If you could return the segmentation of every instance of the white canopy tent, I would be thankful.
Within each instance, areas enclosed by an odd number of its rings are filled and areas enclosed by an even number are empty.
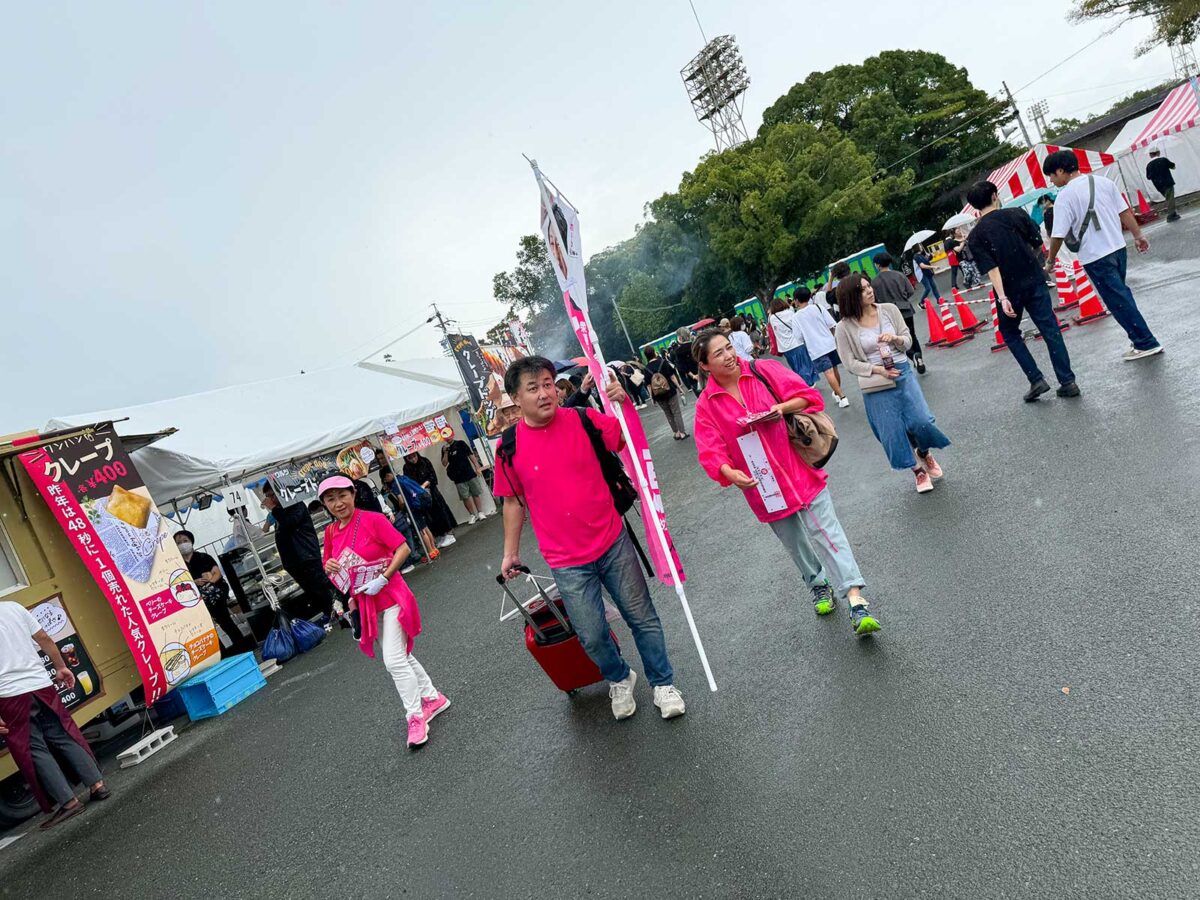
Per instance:
[[[124,408],[55,417],[46,424],[47,431],[112,420],[129,419],[118,426],[118,432],[149,433],[176,427],[178,432],[132,454],[151,494],[160,505],[245,479],[283,461],[304,458],[348,444],[393,424],[403,425],[428,417],[464,402],[467,394],[460,383],[450,386],[349,366],[241,385]]]
[[[1200,128],[1196,128],[1198,109],[1195,84],[1186,82],[1175,89],[1158,108],[1128,122],[1106,151],[1116,157],[1115,162],[1104,169],[1104,174],[1122,184],[1129,195],[1130,203],[1136,208],[1139,189],[1149,200],[1160,201],[1164,199],[1145,176],[1146,166],[1150,159],[1150,150],[1156,147],[1177,166],[1172,174],[1176,183],[1176,196],[1182,196],[1200,191]]]

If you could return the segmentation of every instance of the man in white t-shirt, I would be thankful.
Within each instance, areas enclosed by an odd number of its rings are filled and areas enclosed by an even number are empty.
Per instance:
[[[69,689],[75,687],[75,679],[54,642],[30,612],[14,601],[0,601],[0,735],[4,736],[14,761],[44,811],[52,814],[43,824],[43,828],[55,825],[84,811],[51,751],[51,746],[61,754],[90,788],[92,799],[101,800],[109,796],[92,751],[59,698],[57,690],[38,653],[38,647],[50,658],[62,688]],[[53,808],[46,797],[48,793],[54,802]]]
[[[1106,306],[1131,339],[1131,347],[1123,355],[1123,360],[1132,361],[1161,353],[1163,348],[1148,327],[1126,282],[1127,252],[1123,228],[1132,233],[1137,250],[1141,253],[1149,251],[1149,245],[1127,202],[1110,179],[1080,172],[1078,160],[1071,150],[1060,150],[1047,156],[1043,164],[1043,171],[1060,191],[1055,201],[1051,244],[1046,267],[1048,273],[1053,273],[1053,262],[1068,234],[1079,238],[1078,258]]]

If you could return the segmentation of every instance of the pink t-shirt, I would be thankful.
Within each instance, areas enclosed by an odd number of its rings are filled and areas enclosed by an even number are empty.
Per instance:
[[[549,425],[539,428],[531,427],[522,419],[517,426],[515,455],[511,465],[497,459],[493,492],[498,496],[519,496],[527,508],[542,556],[552,569],[592,563],[610,549],[620,535],[622,525],[593,447],[575,409],[559,407]],[[606,449],[616,452],[624,445],[619,422],[613,417],[588,408],[585,412],[600,430]]]
[[[322,556],[323,562],[338,558],[345,548],[350,548],[367,562],[390,561],[396,550],[405,544],[405,539],[382,513],[358,509],[344,528],[335,521],[326,527]],[[374,619],[378,613],[393,606],[399,606],[399,619],[407,638],[408,650],[411,654],[413,638],[421,632],[420,612],[415,597],[398,571],[391,576],[383,590],[375,596],[360,594],[353,598],[363,614],[363,626],[360,647],[367,656],[374,656]]]
[[[755,514],[762,523],[785,518],[808,506],[825,487],[828,477],[824,470],[813,469],[801,461],[790,444],[786,425],[782,420],[755,425],[740,425],[737,420],[751,413],[768,411],[777,402],[758,378],[751,372],[749,363],[743,360],[738,383],[744,406],[711,378],[697,401],[693,431],[700,464],[709,476],[725,487],[731,483],[719,473],[724,463],[746,473],[747,465],[737,440],[739,436],[755,431],[759,435],[787,505],[783,511],[768,513],[757,487],[745,491],[744,496]],[[782,402],[802,396],[809,401],[809,411],[818,412],[824,409],[822,396],[787,367],[773,360],[761,360],[756,363],[757,371],[766,378]]]

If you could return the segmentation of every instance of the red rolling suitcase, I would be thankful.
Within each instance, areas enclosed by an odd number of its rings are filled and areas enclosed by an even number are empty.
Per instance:
[[[525,605],[512,593],[502,575],[497,576],[497,581],[517,607],[526,622],[524,630],[526,647],[557,688],[570,694],[584,687],[604,680],[597,666],[586,653],[576,632],[571,625],[561,598],[551,598],[532,576],[528,568],[521,566],[520,571],[530,576],[529,580],[537,589],[541,597]],[[615,642],[617,637],[609,631]]]

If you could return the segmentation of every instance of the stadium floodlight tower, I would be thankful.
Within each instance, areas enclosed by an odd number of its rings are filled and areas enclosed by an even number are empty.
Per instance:
[[[718,152],[734,147],[749,140],[742,113],[744,95],[751,82],[733,35],[723,35],[713,38],[680,72],[698,121],[712,131]]]

